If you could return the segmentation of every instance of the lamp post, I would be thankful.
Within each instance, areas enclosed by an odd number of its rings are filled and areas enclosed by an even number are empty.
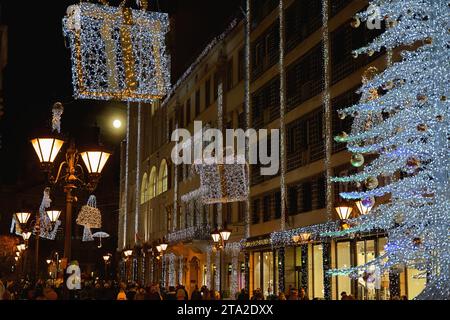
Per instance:
[[[222,289],[222,261],[223,257],[222,253],[225,247],[226,242],[228,241],[231,235],[231,230],[227,228],[227,224],[225,221],[223,229],[219,230],[216,225],[215,229],[211,232],[211,236],[213,241],[214,246],[219,253],[220,255],[219,277],[220,281],[220,286],[219,290],[221,293]]]
[[[100,146],[89,148],[81,152],[78,151],[73,141],[70,142],[65,154],[65,160],[59,166],[56,177],[52,177],[51,173],[55,159],[65,142],[56,136],[47,134],[30,140],[41,164],[42,169],[48,174],[50,184],[55,185],[61,181],[63,184],[63,189],[66,195],[65,230],[64,257],[70,262],[71,258],[72,216],[72,207],[75,200],[73,193],[74,189],[84,188],[90,192],[96,189],[101,173],[111,153]],[[87,180],[83,168],[79,163],[79,157],[81,157],[87,170]],[[56,216],[48,213],[51,220]]]
[[[108,272],[107,267],[109,263],[111,256],[111,254],[106,254],[108,255],[104,255],[103,258],[105,265],[105,280],[109,279],[108,278]]]

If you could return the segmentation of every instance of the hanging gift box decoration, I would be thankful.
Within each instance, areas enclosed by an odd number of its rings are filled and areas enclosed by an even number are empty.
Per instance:
[[[91,195],[88,200],[87,204],[82,207],[76,220],[77,224],[81,225],[88,228],[101,228],[102,224],[101,212],[96,206],[96,197],[93,195]]]
[[[232,202],[246,201],[248,197],[248,167],[244,156],[229,156],[224,157],[224,161],[220,161],[215,157],[205,158],[202,163],[196,166],[197,172],[199,173],[202,193],[201,194],[203,204],[225,203]]]
[[[141,5],[142,10],[135,10],[124,6],[118,7],[83,2],[79,4],[68,7],[66,16],[63,20],[63,31],[71,50],[72,68],[72,76],[75,98],[80,99],[111,100],[139,102],[149,102],[164,97],[170,88],[170,60],[165,47],[165,37],[169,29],[169,23],[168,14],[156,12],[145,11],[145,0]]]

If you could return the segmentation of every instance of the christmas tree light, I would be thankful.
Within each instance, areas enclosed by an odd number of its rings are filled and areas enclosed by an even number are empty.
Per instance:
[[[333,178],[334,182],[360,184],[370,180],[370,186],[360,187],[352,191],[341,193],[343,199],[362,200],[385,196],[390,200],[375,207],[368,214],[349,221],[353,227],[343,231],[329,232],[321,235],[331,236],[384,229],[388,236],[385,253],[368,264],[344,270],[331,270],[332,275],[345,274],[354,276],[370,267],[377,266],[383,272],[395,267],[404,266],[417,269],[427,275],[427,286],[415,299],[450,299],[450,188],[449,179],[450,159],[449,144],[450,114],[448,99],[450,76],[450,19],[450,8],[447,1],[423,0],[375,0],[370,3],[377,8],[387,25],[386,31],[368,45],[355,51],[353,55],[372,54],[383,49],[400,51],[400,47],[408,49],[401,51],[401,59],[388,67],[384,72],[378,73],[371,69],[360,91],[363,95],[359,103],[340,111],[340,117],[354,116],[352,132],[345,136],[349,151],[353,154],[352,165],[356,167],[361,166],[362,171],[350,176]],[[371,19],[368,12],[357,15],[361,22]],[[377,156],[374,160],[363,166],[365,155]],[[385,183],[377,182],[384,179]]]

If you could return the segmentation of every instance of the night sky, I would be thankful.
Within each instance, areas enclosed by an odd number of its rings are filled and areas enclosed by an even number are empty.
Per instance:
[[[8,25],[9,41],[8,63],[4,75],[5,114],[0,121],[0,132],[2,136],[0,184],[7,185],[16,185],[18,181],[25,184],[30,184],[30,173],[38,169],[36,157],[28,140],[34,131],[47,125],[51,117],[51,107],[56,100],[62,102],[65,107],[62,123],[62,131],[66,134],[76,135],[86,127],[98,124],[102,133],[102,142],[114,150],[115,161],[110,164],[117,178],[119,173],[119,145],[124,136],[124,130],[112,130],[112,118],[126,119],[125,106],[121,103],[108,103],[85,100],[74,101],[72,93],[69,51],[65,46],[61,20],[65,14],[67,6],[78,1],[30,1],[0,0],[2,23]],[[222,31],[239,11],[240,0],[213,1],[209,0],[161,0],[150,2],[151,9],[169,13],[176,21],[176,31],[171,44],[172,64],[172,82],[174,83],[210,40]],[[109,1],[114,5],[118,1]]]
[[[72,241],[73,256],[85,263],[97,263],[97,268],[102,267],[101,255],[107,252],[113,252],[117,243],[117,217],[119,201],[120,143],[125,136],[126,105],[119,102],[101,102],[85,100],[73,100],[72,93],[70,52],[66,47],[62,33],[62,19],[69,5],[77,3],[77,1],[32,1],[0,0],[0,13],[1,23],[8,25],[8,63],[3,76],[5,114],[0,119],[1,148],[0,153],[0,234],[8,233],[12,214],[23,209],[36,211],[40,203],[44,187],[48,185],[47,178],[40,169],[38,159],[29,140],[35,131],[49,125],[52,105],[58,101],[64,103],[64,113],[62,119],[62,133],[67,137],[77,138],[95,124],[101,128],[101,141],[113,151],[113,157],[108,161],[95,194],[97,198],[97,204],[102,213],[103,224],[102,229],[112,235],[101,250],[96,250],[97,242]],[[222,32],[235,16],[241,12],[239,8],[241,0],[161,0],[158,2],[150,1],[151,9],[169,13],[175,20],[175,32],[171,37],[170,50],[172,58],[172,83],[174,83],[212,38]],[[43,241],[41,257],[49,256],[52,250],[62,250],[63,244],[61,237],[57,237],[57,242]],[[52,188],[52,207],[63,209],[65,198],[61,188]],[[90,195],[79,189],[76,194],[79,199],[74,208],[74,217]],[[124,125],[121,130],[113,130],[112,123],[114,119],[121,119]],[[73,223],[74,236],[79,239],[82,228]],[[59,164],[63,159],[63,153],[56,158],[55,163]],[[64,231],[61,227],[58,232],[63,235]]]

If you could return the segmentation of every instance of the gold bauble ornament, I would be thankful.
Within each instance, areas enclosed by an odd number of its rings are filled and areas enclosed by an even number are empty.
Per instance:
[[[384,86],[384,88],[387,90],[391,90],[394,86],[394,82],[392,81],[387,82]]]
[[[414,157],[409,157],[406,164],[408,168],[413,169],[417,169],[419,167],[420,163],[420,161]]]
[[[438,122],[442,122],[443,120],[443,116],[442,115],[438,115],[437,117],[436,115],[436,119]]]
[[[377,177],[370,177],[366,179],[365,184],[366,188],[370,190],[377,188],[379,184]]]
[[[363,83],[367,83],[369,81],[374,79],[375,77],[379,72],[377,68],[372,66],[365,70],[362,76],[362,81]]]
[[[343,143],[341,142],[346,142],[348,139],[348,134],[345,132],[341,132],[341,133],[333,139],[337,142]]]
[[[417,127],[417,129],[418,131],[423,132],[427,130],[427,125],[425,124],[419,124]]]
[[[360,26],[361,22],[359,18],[360,17],[355,16],[355,18],[354,16],[350,24],[352,28],[358,28]]]
[[[440,100],[444,102],[448,99],[447,98],[446,96],[441,96]]]
[[[424,43],[429,45],[432,44],[433,40],[431,37],[428,37],[424,39]]]
[[[423,94],[419,94],[418,96],[417,94],[417,100],[421,102],[425,102],[427,100],[427,96]]]
[[[418,237],[414,238],[413,241],[414,245],[415,245],[417,246],[422,244],[422,239]]]
[[[347,116],[344,112],[338,111],[338,115],[339,119],[344,120],[346,117]]]
[[[350,161],[352,166],[357,167],[361,167],[364,163],[364,156],[361,154],[353,154]]]

